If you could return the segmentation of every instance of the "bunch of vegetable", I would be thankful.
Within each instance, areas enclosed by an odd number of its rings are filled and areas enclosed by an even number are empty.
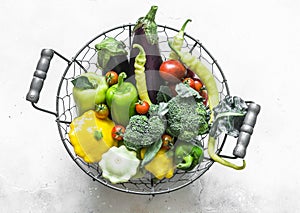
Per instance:
[[[166,115],[168,126],[166,132],[180,140],[188,141],[200,135],[207,133],[209,130],[209,125],[208,123],[210,111],[203,104],[203,100],[199,94],[192,89],[181,83],[177,84],[175,89],[177,93],[177,95],[168,101],[168,111]]]
[[[72,81],[73,85],[73,96],[79,116],[72,121],[69,134],[71,143],[74,147],[75,153],[88,163],[98,163],[102,171],[102,175],[112,183],[120,183],[128,181],[142,171],[142,173],[149,172],[155,179],[172,178],[176,169],[187,171],[192,170],[200,164],[203,158],[203,148],[198,140],[199,136],[209,133],[214,120],[213,110],[219,103],[219,95],[217,85],[211,72],[202,64],[198,58],[194,57],[189,53],[182,53],[181,49],[184,39],[184,30],[190,19],[185,22],[179,32],[169,43],[171,50],[169,57],[163,62],[160,52],[157,33],[157,26],[155,22],[156,6],[152,6],[147,15],[138,19],[133,31],[134,37],[131,45],[129,58],[123,42],[109,37],[96,45],[98,66],[103,74],[89,73],[82,74]],[[215,137],[209,137],[209,153],[212,159],[225,165],[237,168],[224,161],[214,153],[214,143]]]

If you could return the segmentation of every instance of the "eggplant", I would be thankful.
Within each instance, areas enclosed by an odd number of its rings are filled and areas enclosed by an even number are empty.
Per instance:
[[[109,37],[105,39],[100,43],[96,44],[95,47],[97,51],[97,64],[102,70],[103,74],[105,74],[109,71],[113,70],[119,74],[122,72],[126,73],[129,69],[128,53],[125,48],[126,48],[126,45],[121,41],[119,41],[112,37]]]
[[[128,80],[135,84],[135,78],[130,76],[134,76],[134,67],[135,59],[139,52],[138,48],[132,48],[133,44],[138,44],[142,46],[145,51],[146,55],[145,73],[147,86],[149,97],[152,103],[157,103],[156,97],[161,85],[164,85],[164,80],[160,77],[159,70],[160,66],[163,61],[160,52],[158,40],[159,40],[157,30],[157,25],[155,21],[155,17],[158,7],[153,5],[150,10],[145,17],[140,17],[136,23],[133,30],[133,39],[130,54],[130,67]]]

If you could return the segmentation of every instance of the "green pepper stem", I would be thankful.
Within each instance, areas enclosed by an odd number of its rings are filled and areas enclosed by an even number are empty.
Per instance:
[[[124,80],[127,76],[125,72],[123,72],[119,74],[118,79],[118,87],[119,87],[123,84]]]
[[[191,19],[187,19],[183,25],[182,26],[180,31],[183,32],[184,32],[184,31],[186,27],[187,23],[193,21]]]
[[[187,156],[183,157],[183,161],[181,163],[177,164],[177,168],[182,169],[186,169],[190,168],[193,162],[194,158],[190,155],[185,155]]]

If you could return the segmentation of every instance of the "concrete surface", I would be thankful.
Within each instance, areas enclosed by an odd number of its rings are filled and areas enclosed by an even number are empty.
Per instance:
[[[47,1],[29,0],[25,1],[1,0],[0,12],[1,39],[0,44],[0,73],[2,125],[0,139],[1,148],[0,161],[0,212],[61,212],[65,213],[88,212],[129,212],[133,213],[154,212],[251,213],[261,212],[265,213],[300,212],[300,192],[299,151],[300,147],[299,126],[299,98],[300,14],[300,2],[295,0],[240,1],[236,0],[196,1],[157,1],[133,0],[129,1],[87,0],[57,0]],[[246,156],[247,168],[241,171],[234,171],[216,164],[203,176],[193,184],[181,190],[172,193],[154,197],[130,195],[111,190],[93,181],[76,166],[62,145],[53,116],[34,110],[25,99],[40,52],[42,48],[52,48],[70,58],[89,40],[103,31],[122,24],[133,23],[154,4],[159,6],[156,19],[158,23],[178,28],[188,17],[194,21],[187,27],[187,32],[200,40],[218,61],[226,75],[232,94],[261,103],[262,109]],[[51,109],[55,108],[55,97],[58,81],[62,74],[63,70],[59,73],[50,71],[38,105]],[[61,70],[66,66],[63,62],[56,61],[53,66]]]

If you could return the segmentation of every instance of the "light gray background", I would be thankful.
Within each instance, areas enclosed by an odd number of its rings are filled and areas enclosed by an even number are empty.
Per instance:
[[[28,0],[24,1],[10,0],[2,0],[0,7],[0,24],[1,28],[0,51],[1,118],[0,153],[0,212],[140,212],[226,212],[248,212],[300,212],[299,131],[299,101],[300,15],[300,5],[298,0],[256,0],[246,1],[234,0],[194,1],[186,0],[160,1],[130,0],[126,1],[102,0]],[[214,164],[208,172],[193,184],[179,191],[155,197],[151,200],[146,196],[136,196],[111,190],[93,181],[77,167],[68,155],[61,142],[54,117],[33,109],[25,97],[42,48],[53,48],[70,59],[89,40],[103,31],[122,24],[133,23],[147,12],[153,4],[159,6],[156,22],[177,28],[189,17],[193,20],[186,29],[187,33],[200,40],[218,61],[224,71],[230,87],[231,93],[261,104],[262,108],[246,157],[247,167],[242,171],[237,171]],[[42,93],[39,105],[54,109],[56,92],[59,80],[65,67],[65,63],[54,59]]]

